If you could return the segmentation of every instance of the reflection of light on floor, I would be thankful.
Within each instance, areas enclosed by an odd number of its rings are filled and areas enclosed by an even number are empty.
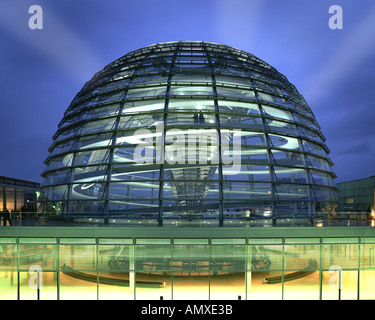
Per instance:
[[[244,273],[231,275],[204,277],[173,277],[173,294],[172,290],[172,276],[160,276],[157,280],[164,279],[166,287],[157,288],[136,287],[136,300],[159,300],[161,296],[165,300],[175,299],[200,300],[237,300],[240,295],[242,300],[246,300],[246,287]],[[132,300],[134,296],[129,287],[113,286],[100,284],[98,290],[96,284],[74,279],[60,273],[60,299],[83,300],[97,300],[97,291],[99,290],[99,299],[111,299]],[[311,299],[319,299],[319,271],[311,275],[297,280],[284,283],[283,299],[298,299],[302,300]],[[257,273],[253,272],[251,276],[251,282],[247,284],[247,300],[280,300],[282,296],[282,284],[266,284],[261,281],[264,276],[276,275],[280,273]],[[3,270],[0,274],[0,299],[4,300],[17,299],[17,274]],[[342,271],[343,282],[341,294],[341,299],[357,299],[358,271]],[[361,293],[360,299],[374,299],[375,270],[370,269],[361,271],[360,279]],[[44,275],[40,296],[41,299],[57,299],[57,283],[56,276],[51,272]],[[338,300],[338,288],[331,285],[329,281],[333,275],[326,271],[322,271],[322,300]],[[34,300],[38,297],[36,290],[29,287],[28,282],[30,278],[26,272],[20,272],[20,298],[26,300]],[[141,278],[146,279],[143,275]]]

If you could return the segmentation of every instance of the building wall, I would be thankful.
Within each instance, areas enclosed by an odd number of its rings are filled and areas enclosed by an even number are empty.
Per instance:
[[[117,231],[110,237],[111,228],[95,233],[95,229],[73,228],[48,229],[22,227],[8,232],[9,236],[0,237],[0,299],[36,299],[87,300],[106,299],[137,300],[212,300],[263,299],[270,300],[307,299],[311,300],[364,299],[375,299],[375,232],[370,228],[290,228],[286,237],[285,229],[273,228],[272,233],[263,228],[258,228],[252,237],[242,237],[247,231],[239,230],[235,237],[232,229],[232,237],[220,237],[218,230],[209,231],[215,237],[208,237],[208,233],[190,237],[167,237],[170,231],[154,231],[165,237],[116,237]],[[302,270],[305,274],[301,277],[288,281],[288,277]],[[342,286],[338,286],[339,274],[342,280]],[[38,292],[37,281],[38,276],[40,286]],[[126,235],[126,229],[119,228]],[[140,235],[141,230],[134,233]]]
[[[5,209],[12,211],[10,212],[18,211],[18,212],[22,210],[22,207],[24,207],[23,211],[31,212],[35,212],[37,209],[37,193],[39,189],[39,185],[38,183],[22,180],[5,177],[0,177],[0,211],[3,211]]]
[[[368,178],[349,181],[337,184],[338,195],[339,201],[338,206],[336,212],[371,212],[374,208],[375,179],[375,176],[373,176]]]

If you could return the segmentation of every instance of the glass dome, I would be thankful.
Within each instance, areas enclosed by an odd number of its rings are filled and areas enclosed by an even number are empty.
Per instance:
[[[334,173],[325,139],[311,110],[302,96],[288,80],[273,67],[251,54],[226,45],[202,41],[177,41],[152,45],[129,53],[108,65],[85,84],[66,111],[50,146],[43,177],[42,196],[44,209],[72,218],[91,218],[163,224],[175,224],[182,221],[217,224],[268,218],[312,217],[322,209],[329,210],[335,201]]]

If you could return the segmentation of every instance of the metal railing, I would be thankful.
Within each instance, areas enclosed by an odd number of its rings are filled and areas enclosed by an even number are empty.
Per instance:
[[[74,224],[76,225],[89,224],[112,225],[112,224],[125,225],[137,225],[141,226],[150,225],[197,225],[243,226],[248,225],[261,226],[265,224],[282,225],[306,225],[317,226],[328,225],[332,226],[337,225],[368,225],[375,226],[375,216],[374,211],[370,212],[317,212],[313,216],[303,215],[279,215],[275,217],[271,215],[259,216],[225,215],[223,220],[219,221],[219,214],[203,215],[196,215],[192,214],[186,215],[175,215],[163,216],[161,222],[157,214],[136,214],[114,213],[90,212],[73,212],[67,213],[45,212],[11,212],[11,220],[14,225],[39,225],[58,224],[62,226]],[[4,220],[3,215],[0,211],[1,225],[3,225]]]

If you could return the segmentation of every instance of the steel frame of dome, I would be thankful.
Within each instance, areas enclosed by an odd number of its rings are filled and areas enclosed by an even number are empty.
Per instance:
[[[303,97],[289,81],[273,67],[253,55],[229,46],[203,41],[175,41],[155,44],[129,53],[108,65],[87,82],[71,103],[58,127],[47,158],[41,197],[44,211],[53,211],[66,217],[117,218],[156,221],[159,225],[177,221],[210,221],[221,225],[229,221],[247,221],[254,218],[312,218],[320,209],[330,210],[336,201],[332,161],[328,158],[329,151],[319,125]],[[235,175],[228,175],[221,157],[219,163],[200,164],[155,162],[134,163],[134,149],[145,142],[144,136],[137,136],[136,129],[150,129],[152,145],[161,137],[167,149],[166,131],[176,127],[184,133],[189,129],[197,129],[214,131],[220,133],[226,130],[241,130],[241,170]],[[156,133],[156,123],[163,124],[161,136]],[[219,157],[223,155],[222,142],[217,145]],[[229,136],[231,148],[234,143]],[[155,161],[155,147],[152,154]]]

